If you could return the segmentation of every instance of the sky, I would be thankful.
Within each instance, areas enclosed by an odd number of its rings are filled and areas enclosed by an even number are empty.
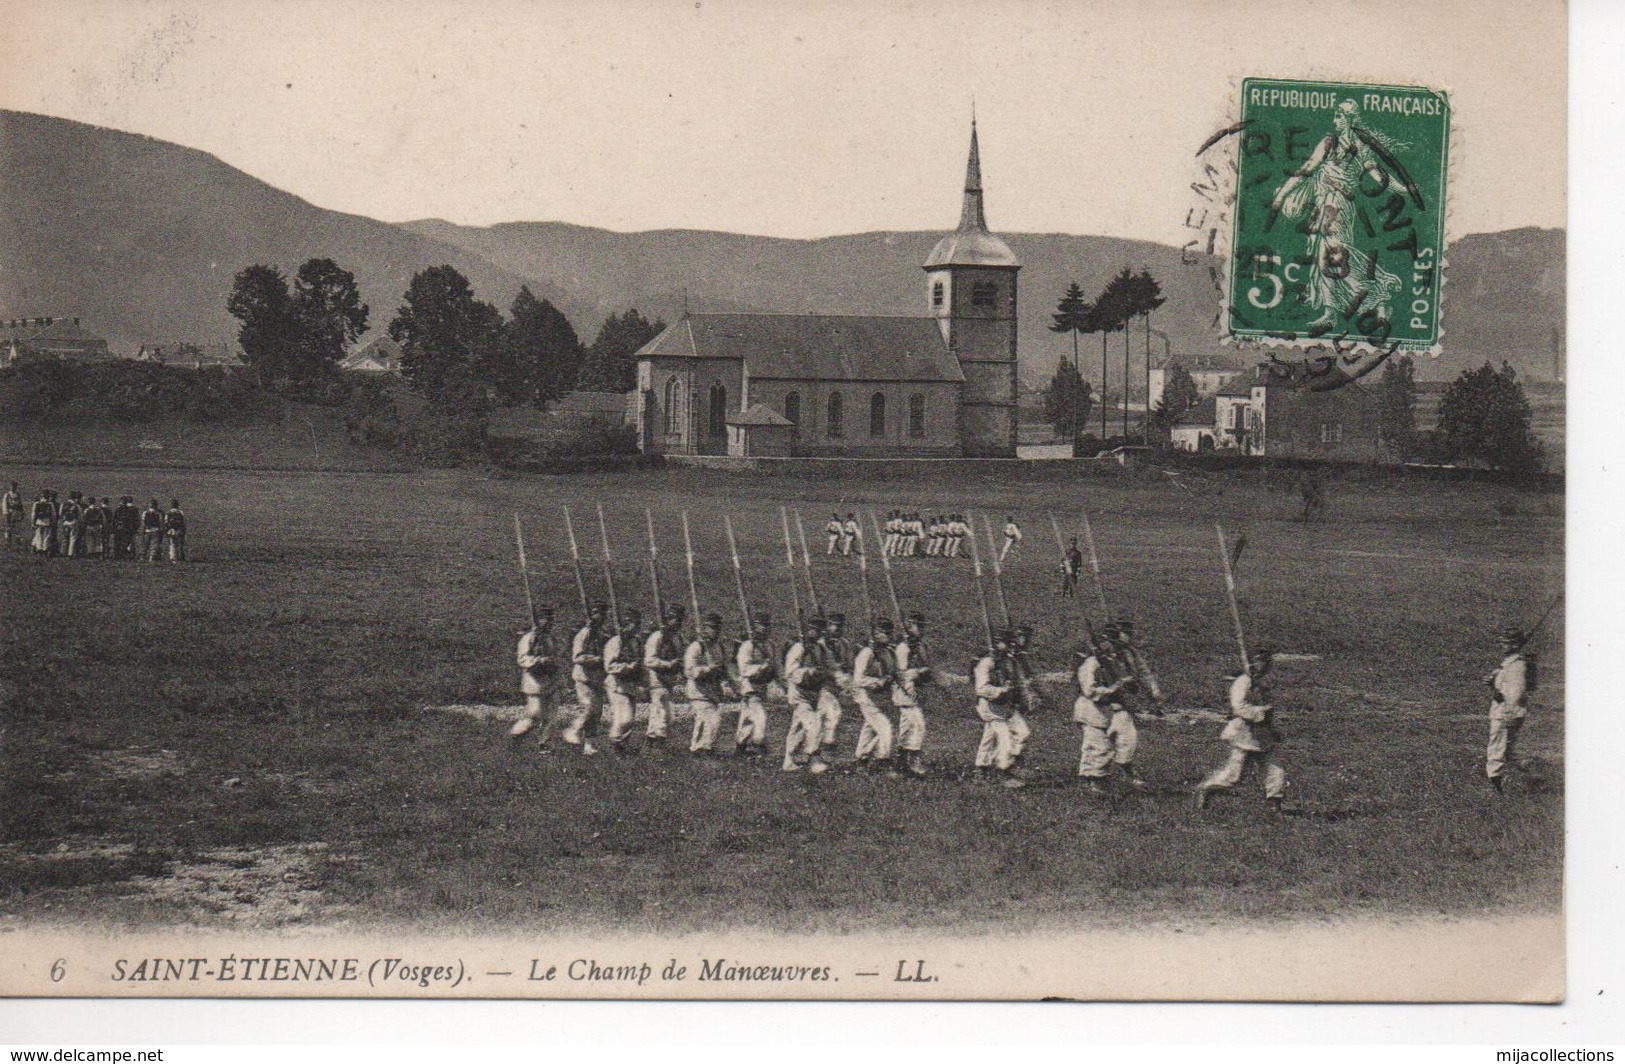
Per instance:
[[[1101,2],[1022,0],[754,0],[483,0],[453,4],[418,0],[0,0],[0,105],[144,134],[196,148],[319,206],[396,222],[435,216],[463,224],[555,220],[615,229],[702,228],[797,238],[886,229],[939,230],[956,223],[972,105],[978,118],[989,222],[996,231],[1098,234],[1182,243],[1196,147],[1232,115],[1241,77],[1276,76],[1426,85],[1450,92],[1455,126],[1450,204],[1453,234],[1565,224],[1566,23],[1555,0],[1270,0]]]

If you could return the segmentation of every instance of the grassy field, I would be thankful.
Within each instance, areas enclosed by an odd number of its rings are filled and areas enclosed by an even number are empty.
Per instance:
[[[1545,783],[1514,782],[1506,800],[1490,797],[1481,776],[1486,672],[1500,625],[1528,620],[1562,580],[1562,499],[1467,484],[1334,482],[1325,520],[1296,522],[1297,497],[1256,477],[1185,475],[1183,491],[1154,475],[1018,482],[990,475],[947,482],[757,479],[688,470],[491,480],[469,474],[287,474],[23,467],[4,478],[111,495],[179,495],[188,505],[194,561],[182,567],[0,557],[4,787],[0,919],[258,926],[408,921],[421,926],[846,929],[971,927],[1005,921],[1230,920],[1556,908],[1561,901],[1563,658],[1559,639],[1544,641],[1541,690],[1525,737]],[[596,558],[595,502],[609,514],[621,592],[647,609],[642,508],[655,510],[668,592],[682,587],[680,510],[692,512],[703,601],[738,619],[720,516],[733,515],[754,600],[783,618],[789,610],[777,508],[799,505],[812,533],[833,508],[939,507],[1016,514],[1028,537],[1006,572],[1013,608],[1037,626],[1040,668],[1070,668],[1078,624],[1053,595],[1055,553],[1044,512],[1074,529],[1085,506],[1094,522],[1112,601],[1135,620],[1177,707],[1219,709],[1234,650],[1213,544],[1212,518],[1249,537],[1240,571],[1250,635],[1319,661],[1283,664],[1276,683],[1294,817],[1271,818],[1251,790],[1195,815],[1180,792],[1224,756],[1214,720],[1189,712],[1143,725],[1140,770],[1170,793],[1103,803],[1072,788],[1078,741],[1063,685],[1033,722],[1034,785],[1017,793],[961,781],[980,730],[963,687],[932,692],[927,781],[783,777],[775,764],[695,763],[684,753],[589,759],[510,745],[501,724],[433,707],[518,702],[512,648],[524,608],[513,562],[512,513],[525,516],[539,598],[576,612],[559,505],[571,504]],[[968,560],[900,562],[904,606],[926,607],[943,667],[966,673],[979,635]],[[856,568],[815,558],[823,595],[860,613]],[[775,704],[770,739],[780,743],[788,714]],[[848,711],[840,746],[850,752],[858,714]]]

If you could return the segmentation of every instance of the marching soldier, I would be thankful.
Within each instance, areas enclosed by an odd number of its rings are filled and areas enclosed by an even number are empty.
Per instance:
[[[626,753],[626,744],[633,727],[640,674],[643,669],[641,649],[641,611],[630,607],[623,611],[619,628],[605,643],[603,652],[605,665],[605,694],[609,715],[608,734],[612,749],[617,755]]]
[[[921,540],[924,533],[924,525],[919,512],[911,514],[908,521],[905,556],[914,558],[918,554]]]
[[[1229,700],[1232,716],[1220,735],[1230,748],[1227,761],[1203,780],[1195,790],[1194,802],[1198,810],[1205,808],[1213,790],[1230,789],[1239,783],[1254,766],[1262,765],[1265,798],[1277,811],[1281,810],[1287,779],[1285,773],[1271,755],[1279,739],[1273,725],[1273,708],[1269,703],[1265,680],[1272,663],[1272,653],[1260,648],[1253,655],[1246,671],[1234,677],[1229,690]]]
[[[31,518],[33,529],[32,548],[34,553],[49,555],[51,547],[52,529],[55,518],[55,511],[50,499],[48,491],[42,490],[32,507]]]
[[[543,750],[547,748],[552,719],[545,719],[547,697],[554,693],[558,670],[557,655],[552,632],[553,610],[548,605],[537,608],[532,627],[522,633],[516,652],[516,662],[520,672],[521,690],[525,698],[525,711],[510,729],[509,736],[518,740],[535,728],[539,722],[545,723],[539,744]]]
[[[1113,643],[1112,649],[1118,660],[1121,673],[1130,680],[1125,689],[1137,695],[1150,698],[1151,704],[1146,711],[1159,715],[1161,711],[1156,705],[1163,697],[1159,682],[1147,659],[1135,641],[1135,631],[1133,622],[1125,619],[1109,623],[1104,628]]]
[[[682,663],[687,682],[687,694],[694,716],[690,753],[705,756],[713,755],[721,717],[720,704],[724,696],[724,682],[727,676],[726,655],[720,649],[721,616],[713,611],[703,617],[699,635],[687,648]]]
[[[177,499],[172,499],[169,510],[165,512],[163,520],[164,536],[168,546],[169,559],[172,563],[186,560],[186,518]]]
[[[63,549],[60,534],[60,525],[61,503],[57,492],[53,489],[47,492],[49,504],[50,524],[47,548],[48,557],[58,557]]]
[[[140,531],[142,538],[142,560],[149,562],[159,561],[162,538],[163,518],[156,499],[150,499],[148,506],[140,515]]]
[[[931,682],[932,676],[923,628],[925,617],[920,612],[910,612],[906,618],[903,638],[896,645],[895,656],[898,681],[892,688],[893,703],[898,709],[897,743],[904,769],[915,776],[923,777],[927,774],[922,755],[925,733],[925,720],[919,700],[919,688]]]
[[[844,531],[844,525],[838,513],[834,513],[825,527],[827,541],[826,556],[833,556],[840,550]]]
[[[602,711],[605,677],[604,649],[607,642],[607,607],[602,603],[595,603],[589,609],[587,621],[573,636],[571,647],[571,674],[577,705],[576,714],[560,737],[567,743],[580,746],[584,755],[591,756],[598,752],[591,739],[596,733]]]
[[[786,652],[783,675],[792,715],[785,742],[784,771],[797,771],[807,764],[814,775],[827,771],[828,764],[821,754],[822,722],[814,700],[818,698],[828,672],[824,667],[825,649],[822,642],[825,624],[822,616],[814,616],[805,621],[805,630]]]
[[[643,663],[647,674],[650,708],[646,739],[650,744],[664,744],[668,738],[671,693],[683,679],[683,661],[684,651],[680,631],[686,616],[686,609],[678,603],[668,603],[663,606],[659,627],[649,635],[645,643]]]
[[[1014,633],[1003,631],[996,633],[991,651],[977,662],[973,671],[973,687],[977,702],[977,715],[985,725],[976,753],[975,764],[978,780],[990,780],[996,773],[1002,777],[1002,786],[1012,789],[1020,789],[1025,783],[1013,773],[1016,755],[1011,729],[1011,718],[1020,695],[1019,680],[1011,654]]]
[[[110,515],[104,504],[91,495],[88,499],[83,512],[82,520],[86,554],[105,557],[107,550],[107,526]]]
[[[759,756],[765,747],[767,726],[765,699],[769,684],[777,673],[776,657],[771,641],[771,617],[765,612],[752,613],[750,632],[737,648],[736,661],[742,703],[736,728],[736,753],[742,756]]]
[[[0,514],[3,514],[5,529],[5,541],[7,549],[14,549],[20,541],[19,531],[23,518],[23,503],[18,482],[12,481],[9,489],[0,498]]]
[[[1509,764],[1521,770],[1522,766],[1515,758],[1517,741],[1527,714],[1527,697],[1533,687],[1534,663],[1522,652],[1526,639],[1524,633],[1514,627],[1503,631],[1501,662],[1485,678],[1491,692],[1489,743],[1486,752],[1486,776],[1491,787],[1497,795],[1503,793],[1503,773]]]
[[[104,516],[101,557],[105,560],[115,557],[114,528],[116,511],[109,496],[103,497],[100,508]]]
[[[853,513],[849,512],[841,527],[841,552],[843,556],[851,556],[854,547],[858,545],[861,528]]]
[[[1136,790],[1148,789],[1133,771],[1133,760],[1137,749],[1138,735],[1133,716],[1124,706],[1123,692],[1132,686],[1132,678],[1123,668],[1110,634],[1103,633],[1096,638],[1077,671],[1076,678],[1079,694],[1074,704],[1074,720],[1083,727],[1083,737],[1078,773],[1088,791],[1099,796],[1107,793],[1105,785],[1115,765],[1126,786]]]
[[[857,652],[853,666],[853,696],[863,718],[855,754],[856,763],[867,766],[871,771],[890,770],[894,728],[887,714],[875,701],[876,695],[893,691],[897,678],[897,663],[893,647],[894,625],[889,618],[880,618],[873,622],[871,640]]]
[[[948,532],[949,538],[946,547],[946,554],[950,557],[962,557],[963,542],[969,530],[962,514],[955,513],[950,519]]]
[[[1059,593],[1062,598],[1070,598],[1075,597],[1083,564],[1083,556],[1077,545],[1077,537],[1073,536],[1070,540],[1061,562],[1062,579]]]
[[[1020,546],[1023,538],[1023,533],[1013,517],[1008,515],[1003,529],[1004,541],[998,559],[1003,562],[1011,550]]]
[[[58,513],[58,526],[63,555],[67,557],[78,557],[83,547],[81,521],[83,510],[81,502],[82,494],[78,491],[71,491],[68,499],[62,503]]]
[[[819,670],[825,675],[818,690],[817,705],[821,725],[820,738],[821,757],[827,762],[833,762],[837,730],[843,713],[839,695],[852,691],[851,665],[853,656],[844,634],[845,616],[837,611],[826,615],[823,637],[820,641],[823,652]]]
[[[1008,720],[1016,775],[1025,777],[1024,757],[1025,745],[1030,735],[1026,714],[1037,712],[1042,702],[1030,656],[1034,628],[1026,623],[1015,626],[1012,630],[1009,656],[1017,679],[1017,700]]]
[[[898,555],[901,521],[899,511],[894,509],[888,513],[884,527],[883,554],[890,557],[894,557]]]

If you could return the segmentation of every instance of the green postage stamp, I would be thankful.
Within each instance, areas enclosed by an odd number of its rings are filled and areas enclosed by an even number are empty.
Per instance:
[[[1450,110],[1446,94],[1428,88],[1249,78],[1243,82],[1240,142],[1226,313],[1228,332],[1236,340],[1331,348],[1351,364],[1371,365],[1394,352],[1436,352],[1440,337],[1441,266],[1444,249]]]

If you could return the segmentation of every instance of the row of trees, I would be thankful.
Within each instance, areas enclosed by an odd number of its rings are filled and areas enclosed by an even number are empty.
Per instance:
[[[467,278],[452,266],[442,265],[415,273],[386,332],[402,349],[402,373],[411,388],[443,408],[476,412],[494,403],[545,406],[577,389],[625,392],[635,385],[634,353],[665,327],[662,321],[649,322],[635,308],[607,318],[593,344],[584,346],[568,319],[552,304],[522,287],[505,318],[495,305],[477,299]],[[253,265],[237,274],[226,307],[241,323],[238,336],[245,360],[268,386],[319,381],[330,376],[368,325],[369,307],[361,301],[354,275],[329,259],[310,259],[299,268],[292,285],[275,266]]]
[[[1107,437],[1107,411],[1104,396],[1108,373],[1108,337],[1114,333],[1123,333],[1123,435],[1127,437],[1131,341],[1130,326],[1137,320],[1143,324],[1146,393],[1149,397],[1151,314],[1166,302],[1160,284],[1146,269],[1137,274],[1126,267],[1110,279],[1095,300],[1087,299],[1078,283],[1071,283],[1057,305],[1050,328],[1054,332],[1072,335],[1073,356],[1069,367],[1064,356],[1045,394],[1046,411],[1059,432],[1069,432],[1075,440],[1087,421],[1093,401],[1092,391],[1082,379],[1079,346],[1080,336],[1098,333],[1101,337],[1101,438]]]

